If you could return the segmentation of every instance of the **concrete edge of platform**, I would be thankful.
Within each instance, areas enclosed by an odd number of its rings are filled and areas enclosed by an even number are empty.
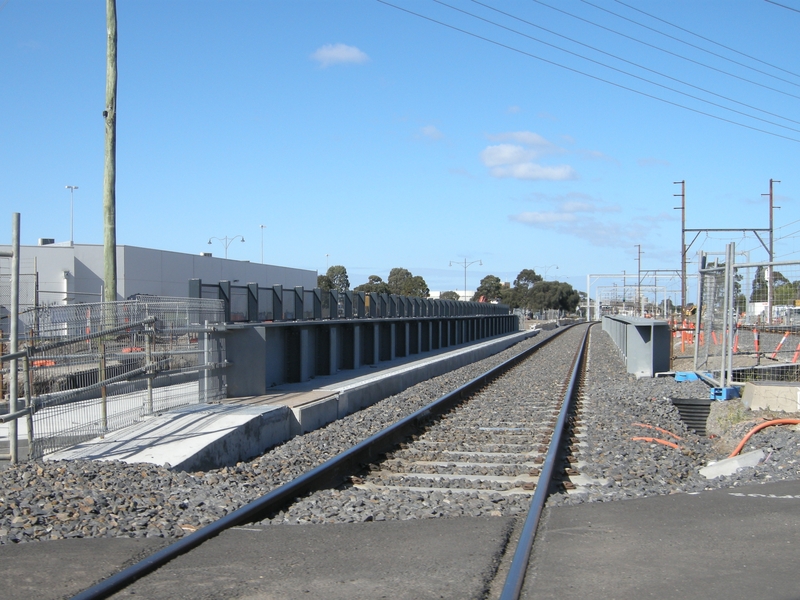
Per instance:
[[[495,354],[536,334],[531,331],[525,331],[510,336],[506,336],[425,360],[419,361],[381,373],[377,373],[373,378],[353,384],[338,384],[325,389],[331,389],[337,392],[335,396],[291,408],[294,419],[292,426],[292,435],[307,433],[372,405],[383,399],[401,392],[409,387],[426,380]]]

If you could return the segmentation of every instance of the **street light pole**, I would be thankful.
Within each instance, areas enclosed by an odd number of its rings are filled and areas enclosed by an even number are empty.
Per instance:
[[[546,282],[547,278],[547,270],[548,272],[549,268],[554,267],[558,270],[558,265],[554,264],[550,265],[537,267],[533,267],[535,268],[533,269],[540,268],[544,269],[544,279]]]
[[[72,247],[74,238],[73,236],[74,230],[73,231],[74,219],[74,205],[73,198],[74,190],[78,189],[78,186],[67,185],[65,188],[70,190],[70,247]]]
[[[266,227],[264,224],[260,225],[261,233],[261,262],[263,265],[264,261],[264,230]]]
[[[227,253],[229,245],[238,238],[241,238],[241,242],[245,242],[244,236],[237,235],[230,238],[226,235],[224,238],[214,237],[209,238],[208,243],[210,245],[212,244],[212,240],[217,240],[223,243],[225,250],[225,259],[228,259]]]
[[[473,261],[468,263],[465,257],[463,264],[464,268],[464,296],[466,299],[467,293],[467,268],[472,265],[477,263],[482,266],[482,261],[480,260]],[[452,264],[462,265],[462,262],[450,261],[449,267],[454,265]]]

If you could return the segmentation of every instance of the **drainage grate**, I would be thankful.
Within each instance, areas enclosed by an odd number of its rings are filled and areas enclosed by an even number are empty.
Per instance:
[[[671,398],[672,402],[676,407],[682,420],[690,430],[694,431],[699,435],[704,437],[707,435],[706,430],[706,425],[710,410],[710,405],[714,401],[708,398],[704,399],[693,399]]]

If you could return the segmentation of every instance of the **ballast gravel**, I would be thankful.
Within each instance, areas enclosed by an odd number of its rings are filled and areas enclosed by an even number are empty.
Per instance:
[[[215,520],[301,474],[469,380],[520,350],[520,344],[495,356],[432,379],[316,431],[295,438],[246,463],[202,473],[174,472],[161,466],[105,461],[32,462],[0,469],[0,544],[83,537],[180,537]],[[589,361],[577,435],[582,443],[577,471],[596,482],[579,486],[575,493],[555,492],[548,501],[551,505],[614,501],[648,496],[692,492],[763,482],[800,478],[800,434],[792,427],[769,427],[753,436],[743,450],[764,449],[767,459],[756,467],[742,469],[731,476],[708,480],[698,470],[709,462],[725,458],[736,438],[743,436],[758,419],[743,413],[723,437],[712,439],[699,437],[686,428],[669,398],[708,398],[709,390],[703,382],[676,382],[672,376],[637,380],[626,373],[621,357],[608,335],[595,326],[591,336]],[[413,493],[387,493],[345,487],[304,497],[287,513],[275,516],[271,523],[346,522],[460,516],[509,516],[525,514],[529,497],[443,489]],[[632,438],[655,438],[676,443],[677,449],[659,442]],[[539,337],[523,344],[539,342]]]

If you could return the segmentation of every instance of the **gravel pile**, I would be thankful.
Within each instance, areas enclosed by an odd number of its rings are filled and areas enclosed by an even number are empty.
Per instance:
[[[430,380],[317,431],[293,439],[250,462],[204,473],[179,473],[151,465],[85,461],[39,462],[0,469],[0,544],[78,537],[179,537],[200,528],[317,465],[467,381],[519,350],[519,345],[496,356]],[[669,397],[708,397],[708,388],[700,382],[675,382],[672,378],[636,379],[628,376],[611,338],[594,327],[582,419],[585,446],[578,471],[602,482],[586,486],[577,494],[556,494],[549,499],[552,505],[592,501],[604,501],[710,489],[785,479],[797,479],[800,474],[800,435],[791,427],[771,427],[755,435],[743,451],[764,447],[768,459],[756,468],[742,469],[733,476],[707,480],[698,474],[699,467],[727,456],[732,439],[747,432],[758,417],[743,413],[730,421],[727,434],[715,439],[701,438],[687,431]],[[299,501],[300,509],[291,516],[279,515],[273,522],[365,521],[369,520],[523,514],[527,508],[528,497],[442,490],[397,494],[347,488],[327,491]],[[679,449],[630,438],[653,437],[677,442]],[[667,434],[634,423],[656,426],[683,438],[679,441]]]
[[[670,377],[636,379],[626,373],[624,364],[611,339],[596,328],[592,337],[582,418],[586,451],[581,454],[580,473],[604,482],[581,487],[580,493],[552,495],[550,505],[573,504],[589,501],[607,501],[686,492],[692,492],[789,479],[800,479],[800,435],[795,427],[769,427],[754,435],[741,452],[766,449],[767,459],[757,467],[741,469],[732,475],[709,480],[699,474],[699,469],[711,462],[724,459],[749,430],[768,416],[745,410],[740,401],[716,402],[712,404],[712,421],[718,425],[709,427],[709,433],[717,436],[701,438],[686,428],[670,398],[709,398],[709,387],[701,381],[679,382]],[[651,437],[678,444],[678,450],[660,443],[631,439],[635,437]],[[673,435],[640,425],[648,425],[666,430]],[[790,414],[780,413],[784,417],[797,417]]]

